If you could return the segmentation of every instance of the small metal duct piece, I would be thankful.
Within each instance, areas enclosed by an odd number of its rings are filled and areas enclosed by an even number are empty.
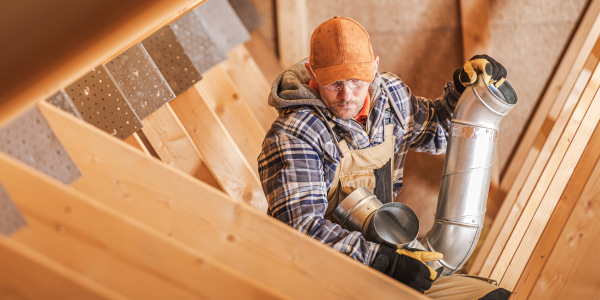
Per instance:
[[[439,252],[445,255],[443,259],[430,265],[435,269],[441,266],[445,267],[441,275],[449,275],[460,269],[473,252],[479,238],[483,224],[499,127],[502,119],[514,106],[518,102],[516,93],[507,79],[499,89],[485,85],[481,75],[473,85],[466,88],[457,104],[449,133],[444,170],[433,227],[421,241],[425,248],[431,251]]]
[[[397,248],[408,248],[422,247],[416,239],[419,231],[419,220],[413,210],[404,204],[400,203],[387,203],[383,205],[367,187],[361,187],[349,194],[335,209],[332,214],[332,220],[344,228],[353,231],[361,231],[367,240]]]

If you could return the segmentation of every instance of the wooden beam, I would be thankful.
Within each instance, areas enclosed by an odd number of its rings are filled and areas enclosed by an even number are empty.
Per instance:
[[[0,180],[8,193],[21,210],[28,224],[10,236],[11,240],[47,257],[68,268],[126,297],[137,299],[193,299],[204,298],[237,299],[242,298],[265,299],[279,299],[283,297],[261,284],[232,271],[213,259],[157,232],[128,216],[115,210],[72,188],[47,177],[0,152]],[[122,147],[134,152],[142,159],[157,162],[121,143]]]
[[[600,263],[598,252],[600,245],[600,209],[600,200],[597,196],[600,192],[600,165],[596,165],[594,172],[596,176],[590,178],[585,187],[557,240],[537,281],[528,299],[598,299],[600,295],[600,277],[595,270]]]
[[[202,253],[294,299],[335,299],[368,298],[381,299],[402,297],[426,300],[424,296],[382,274],[360,264],[286,225],[226,196],[205,184],[147,157],[94,128],[87,126],[79,126],[76,119],[50,105],[40,104],[40,109],[84,175],[70,187],[76,189],[178,241],[182,242]],[[179,101],[184,94],[172,101]],[[199,99],[190,96],[195,102]]]
[[[592,76],[577,106],[569,119],[569,124],[564,130],[550,157],[545,165],[544,169],[540,176],[536,178],[537,183],[530,196],[522,195],[528,199],[521,215],[492,272],[491,278],[502,279],[520,243],[525,247],[523,251],[530,255],[538,241],[557,202],[573,172],[600,119],[600,96],[597,92],[600,84],[600,63],[592,75]],[[512,290],[514,287],[510,281],[500,281],[501,286]]]
[[[515,277],[517,275],[521,275],[512,295],[514,299],[526,299],[531,292],[552,252],[563,229],[577,202],[582,197],[591,197],[597,188],[595,184],[600,178],[600,127],[597,127],[586,149],[554,211],[543,234],[530,257],[524,270],[517,270],[513,267],[508,268],[505,278]],[[518,267],[522,265],[513,264]]]
[[[206,101],[210,104],[210,108],[215,112],[237,145],[250,165],[253,172],[258,175],[258,163],[257,159],[262,149],[262,143],[266,135],[266,131],[248,106],[247,101],[242,94],[234,84],[222,65],[217,65],[203,75],[203,79],[197,84],[197,88],[201,89]]]
[[[140,139],[136,132],[130,136],[123,140],[126,143],[141,151],[149,156],[151,156],[150,152],[148,150]]]
[[[551,107],[562,107],[585,65],[587,59],[600,35],[600,0],[592,0],[569,45],[551,81],[537,107],[523,137],[520,141],[515,152],[502,177],[500,189],[504,196],[508,193],[513,184],[521,182],[517,179],[521,169],[525,167],[528,156],[532,149],[540,150],[543,144],[539,140],[545,141],[557,117],[556,113],[549,115],[550,111],[557,111]]]
[[[462,33],[463,59],[466,61],[475,55],[482,54],[489,54],[490,48],[490,36],[489,13],[489,0],[460,0],[461,29]]]
[[[266,213],[268,205],[261,186],[257,171],[253,170],[236,143],[215,112],[207,97],[197,84],[170,102],[173,110],[187,131],[225,192],[235,199],[249,204],[262,213]],[[239,134],[243,134],[244,130],[240,129]]]
[[[228,54],[228,59],[221,64],[222,68],[225,70],[256,118],[260,123],[265,132],[270,129],[272,124],[278,115],[275,108],[268,105],[268,99],[271,88],[271,84],[266,79],[247,49],[242,43],[233,49]],[[264,134],[261,140],[261,145],[264,138]],[[202,82],[199,84],[202,86]]]
[[[590,77],[593,71],[598,76],[597,71],[600,55],[600,40],[597,41],[587,61],[567,99],[556,121],[549,123],[548,136],[545,140],[541,135],[537,143],[543,145],[532,149],[522,170],[519,174],[518,178],[505,199],[475,262],[480,264],[481,268],[479,275],[484,277],[489,276],[521,213],[547,163],[571,117],[576,105],[580,107],[578,114],[585,113],[585,110],[597,88],[597,84]],[[589,79],[592,85],[587,84]]]
[[[144,126],[142,130],[150,143],[155,150],[162,161],[168,165],[176,168],[222,191],[221,185],[218,182],[191,138],[173,111],[170,105],[167,103],[144,120]]]
[[[574,89],[580,92],[586,80],[580,75],[584,69],[589,56],[600,34],[600,18],[598,14],[600,10],[600,1],[594,0],[590,5],[575,34],[561,62],[535,112],[530,123],[527,125],[525,133],[518,145],[514,154],[501,178],[499,189],[496,193],[492,194],[493,202],[503,204],[494,219],[494,223],[468,274],[479,274],[497,236],[501,227],[506,220],[516,200],[516,196],[523,185],[555,123],[561,110],[575,85],[581,86]],[[582,75],[588,78],[591,74],[591,70]]]
[[[0,298],[8,300],[13,299],[32,299],[65,300],[69,299],[78,300],[82,299],[97,300],[103,299],[124,300],[128,299],[114,292],[54,261],[8,238],[0,238],[0,273]]]
[[[2,61],[0,69],[0,88],[3,92],[0,96],[0,124],[12,116],[18,115],[30,105],[49,96],[53,93],[78,79],[94,67],[108,61],[126,49],[200,4],[202,0],[165,1],[159,0],[134,0],[125,2],[116,0],[92,0],[88,1],[68,0],[53,2],[36,0],[24,2],[16,1],[7,3],[0,13],[0,35],[11,41],[10,47],[3,47],[0,51],[0,57],[11,57]],[[39,55],[42,48],[44,55]]]
[[[270,49],[265,40],[263,36],[257,31],[250,32],[251,39],[245,43],[246,48],[251,54],[254,60],[263,73],[269,84],[270,85],[275,80],[278,75],[284,71],[283,67],[281,65],[277,59],[276,54]]]
[[[276,0],[277,29],[277,37],[279,48],[279,52],[280,62],[283,68],[287,68],[309,56],[311,35],[308,31],[308,26],[307,22],[308,16],[306,0]]]

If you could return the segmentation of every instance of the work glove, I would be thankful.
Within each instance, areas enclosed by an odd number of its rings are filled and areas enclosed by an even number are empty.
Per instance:
[[[474,56],[462,67],[456,70],[453,75],[453,80],[455,85],[455,89],[461,93],[465,90],[466,87],[474,83],[477,79],[477,74],[482,73],[486,85],[494,84],[496,88],[503,84],[507,76],[507,71],[502,65],[489,56],[484,54],[485,55],[478,55]]]
[[[371,267],[399,281],[422,293],[431,288],[433,282],[438,278],[443,268],[439,268],[437,271],[424,263],[442,259],[444,254],[434,252],[424,251],[416,249],[407,248],[397,250],[391,247],[385,245],[381,245],[380,249],[373,262]]]

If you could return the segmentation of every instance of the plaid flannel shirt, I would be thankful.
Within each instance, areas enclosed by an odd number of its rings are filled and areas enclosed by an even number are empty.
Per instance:
[[[312,112],[315,107],[303,106],[290,107],[285,115],[277,118],[265,138],[262,151],[258,159],[261,182],[269,204],[268,214],[319,241],[369,266],[379,250],[379,245],[365,240],[360,232],[351,232],[324,218],[328,204],[327,195],[335,174],[336,168],[340,161],[339,153],[324,122]],[[383,72],[382,76],[389,88],[390,94],[407,122],[407,128],[403,129],[397,116],[393,113],[395,143],[394,174],[393,178],[394,198],[402,189],[403,166],[408,149],[436,154],[445,153],[450,120],[460,93],[455,90],[452,81],[446,84],[443,95],[434,101],[412,95],[406,85],[396,75]],[[382,93],[369,113],[374,115],[370,134],[366,133],[363,126],[354,120],[345,120],[335,117],[329,110],[320,108],[324,115],[335,122],[350,149],[364,149],[383,143],[385,134],[384,112],[388,97],[386,93]]]

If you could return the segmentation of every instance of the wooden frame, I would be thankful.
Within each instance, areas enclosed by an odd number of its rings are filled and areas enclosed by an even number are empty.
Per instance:
[[[126,2],[114,0],[93,0],[87,1],[69,0],[61,2],[60,10],[55,8],[51,14],[42,7],[53,7],[46,1],[41,0],[34,2],[11,2],[10,7],[15,18],[4,20],[1,27],[2,35],[16,38],[10,47],[4,47],[0,53],[4,57],[11,57],[10,62],[21,64],[17,66],[9,65],[2,68],[8,73],[1,75],[0,87],[3,92],[0,96],[0,124],[23,112],[36,101],[46,98],[59,89],[66,86],[85,74],[92,68],[109,60],[149,35],[202,3],[202,0],[163,1],[159,0],[134,0]],[[28,39],[17,39],[14,28],[27,28]],[[44,49],[45,55],[35,55],[39,49]],[[31,6],[41,8],[32,13]],[[58,18],[62,22],[55,22]]]
[[[66,267],[7,238],[0,238],[0,264],[3,268],[0,272],[0,298],[5,299],[49,299],[56,300],[71,299],[76,300],[85,299],[94,300],[99,299],[125,300],[128,299],[73,271]]]
[[[173,100],[170,103],[173,110],[179,119],[204,158],[219,184],[225,192],[235,199],[249,204],[261,212],[266,214],[267,208],[267,202],[261,187],[257,172],[253,170],[229,133],[212,108],[200,87],[196,84]]]
[[[558,117],[547,122],[544,128],[536,138],[536,142],[529,152],[525,161],[509,192],[503,200],[502,205],[469,273],[484,276],[489,276],[499,254],[507,240],[530,194],[554,148],[574,109],[577,102],[580,98],[592,73],[598,62],[598,56],[600,52],[600,41],[595,41],[595,46],[586,54],[586,61],[575,80],[572,89],[562,89],[569,92],[562,98],[565,102],[557,101],[553,104],[552,111],[558,110],[558,112],[550,114]],[[504,196],[502,190],[503,181],[498,197]],[[600,26],[600,18],[596,19]],[[600,27],[598,33],[600,34]]]
[[[194,250],[155,231],[128,216],[113,209],[20,163],[0,152],[0,180],[27,220],[27,225],[9,237],[14,242],[29,248],[86,277],[126,297],[137,299],[174,299],[227,298],[279,299],[284,297],[257,282],[233,272],[211,258]],[[121,143],[123,147],[146,159],[150,158]]]
[[[179,241],[245,275],[265,284],[289,297],[305,299],[320,298],[385,298],[408,297],[418,299],[426,299],[423,295],[370,268],[364,266],[278,221],[263,215],[238,201],[234,201],[209,186],[144,155],[96,129],[88,126],[56,108],[45,103],[39,103],[40,109],[81,170],[83,175],[72,187],[149,226],[174,240]],[[310,288],[297,288],[302,286],[310,286]]]
[[[600,119],[600,95],[596,94],[600,85],[600,64],[598,64],[578,104],[570,118],[564,115],[560,116],[569,119],[569,124],[562,133],[554,149],[545,162],[543,152],[535,163],[544,166],[543,171],[539,176],[531,176],[527,179],[537,183],[530,194],[522,193],[519,198],[527,199],[523,210],[491,273],[491,277],[495,279],[502,279],[501,285],[512,289],[514,286],[512,281],[504,279],[505,273],[514,256],[518,259],[528,259],[544,228],[553,210],[586,146],[596,125]],[[515,255],[520,244],[527,255]],[[518,202],[525,203],[523,199]]]

